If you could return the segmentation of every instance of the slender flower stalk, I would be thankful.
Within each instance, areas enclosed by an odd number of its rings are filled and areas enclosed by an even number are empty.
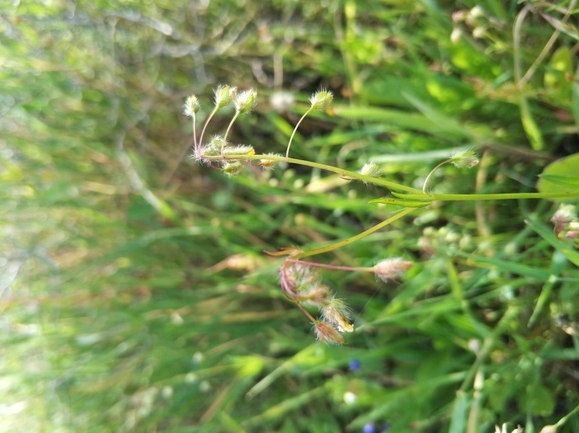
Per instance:
[[[323,111],[327,109],[331,104],[333,100],[333,95],[331,91],[321,90],[313,95],[310,99],[310,107],[299,120],[296,125],[291,135],[287,146],[286,155],[286,159],[289,160],[289,154],[291,145],[294,137],[302,121],[313,111]]]

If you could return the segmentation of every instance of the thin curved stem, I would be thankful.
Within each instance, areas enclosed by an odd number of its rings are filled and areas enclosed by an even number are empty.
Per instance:
[[[204,135],[207,127],[209,123],[219,109],[218,106],[217,108],[216,106],[207,119],[202,130],[198,144],[199,148],[202,146],[203,140]]]
[[[295,260],[331,251],[337,249],[354,242],[371,234],[374,232],[379,230],[415,210],[414,208],[406,208],[395,215],[355,236],[349,238],[324,247],[302,252],[292,257]]]
[[[449,160],[445,160],[432,169],[426,178],[423,184],[422,192],[425,193],[427,184],[430,178],[436,170],[445,164],[451,161]]]
[[[292,142],[296,132],[299,127],[299,126],[303,120],[313,109],[311,106],[304,114],[297,123],[290,137],[287,148],[286,153],[286,160],[290,161],[289,160],[289,153]]]
[[[240,113],[241,112],[237,111],[236,112],[234,116],[230,122],[226,131],[223,138],[224,142],[226,141],[229,133],[232,127],[232,126],[238,117]]]

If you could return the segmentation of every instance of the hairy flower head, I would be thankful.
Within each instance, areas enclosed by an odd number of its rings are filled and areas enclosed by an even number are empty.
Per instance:
[[[333,100],[333,96],[332,92],[325,90],[321,90],[312,95],[310,99],[311,109],[318,111],[323,111],[327,109],[331,104]]]
[[[413,266],[413,262],[403,260],[402,258],[389,258],[391,259],[386,259],[379,262],[375,265],[374,270],[375,275],[384,282],[388,282],[390,280],[396,280],[409,269]]]
[[[235,93],[233,97],[233,103],[235,107],[236,111],[242,114],[248,113],[252,111],[255,107],[257,103],[257,93],[254,89],[250,89],[239,93]]]
[[[338,331],[343,332],[352,332],[354,328],[353,327],[349,320],[350,309],[342,300],[334,298],[327,303],[322,309],[322,315],[324,319],[332,324],[336,327]]]
[[[480,162],[475,152],[471,150],[463,151],[453,152],[449,161],[458,168],[471,168],[475,166]]]
[[[214,100],[216,108],[222,108],[228,105],[232,102],[235,95],[236,95],[237,89],[236,87],[231,87],[227,85],[221,85],[215,90],[214,95],[215,95]]]
[[[195,95],[192,95],[187,98],[184,105],[184,114],[188,117],[193,117],[195,113],[199,112],[200,106],[198,99]]]
[[[314,324],[315,328],[316,336],[319,341],[326,344],[332,344],[330,343],[339,344],[343,344],[344,340],[343,336],[329,323],[325,321],[317,321]]]

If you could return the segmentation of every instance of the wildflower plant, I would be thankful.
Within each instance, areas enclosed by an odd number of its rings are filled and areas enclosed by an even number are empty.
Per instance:
[[[236,87],[225,85],[214,90],[214,106],[197,138],[196,115],[200,109],[198,98],[193,95],[186,99],[183,112],[193,121],[193,159],[220,171],[230,177],[238,176],[246,165],[258,166],[271,171],[280,161],[320,169],[338,174],[345,181],[357,181],[386,188],[391,192],[390,196],[371,200],[368,204],[387,204],[402,208],[385,220],[350,238],[316,249],[304,250],[294,247],[286,247],[277,252],[265,251],[268,255],[286,258],[280,267],[280,287],[285,298],[296,304],[312,324],[318,340],[324,343],[344,343],[343,334],[354,331],[349,308],[322,279],[317,269],[322,268],[338,271],[371,272],[379,279],[386,282],[397,280],[413,266],[413,262],[398,258],[389,258],[378,261],[374,267],[339,266],[310,261],[304,258],[332,251],[374,233],[420,208],[424,208],[435,201],[458,201],[501,200],[579,197],[579,190],[559,192],[484,194],[439,194],[428,190],[429,182],[433,174],[445,164],[451,164],[460,169],[471,169],[480,162],[474,149],[456,152],[434,167],[426,177],[420,189],[384,179],[380,167],[370,160],[356,172],[331,165],[289,157],[293,139],[302,121],[313,111],[327,111],[333,101],[332,91],[321,90],[313,94],[309,100],[310,105],[296,124],[288,141],[284,155],[276,153],[257,154],[252,144],[233,144],[229,138],[232,127],[241,115],[251,113],[257,104],[257,92],[253,90],[238,91]],[[205,143],[204,138],[209,124],[218,111],[232,104],[235,112],[223,135],[215,135]],[[553,219],[557,231],[566,230],[574,235],[576,218],[573,210],[563,208]],[[312,309],[318,309],[318,317],[311,313]]]

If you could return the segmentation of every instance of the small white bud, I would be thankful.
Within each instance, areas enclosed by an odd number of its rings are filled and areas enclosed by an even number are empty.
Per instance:
[[[471,168],[475,166],[480,162],[475,152],[471,150],[465,151],[455,152],[451,155],[450,162],[458,168]]]
[[[233,96],[233,101],[236,111],[242,114],[248,113],[252,111],[255,107],[257,103],[257,94],[255,90],[251,89],[242,92]]]
[[[188,117],[193,117],[195,113],[199,112],[200,106],[198,99],[194,94],[186,99],[186,101],[184,105],[184,114]]]
[[[381,261],[375,265],[374,270],[375,275],[383,281],[387,282],[390,280],[396,280],[409,269],[413,266],[413,262],[407,261],[400,258],[389,258]]]
[[[226,106],[230,104],[233,100],[234,96],[237,92],[237,88],[226,85],[227,86],[218,86],[214,93],[215,95],[215,105],[218,109]]]
[[[313,110],[322,111],[326,110],[331,104],[333,100],[333,95],[331,91],[321,90],[312,95],[310,99],[311,107]]]

